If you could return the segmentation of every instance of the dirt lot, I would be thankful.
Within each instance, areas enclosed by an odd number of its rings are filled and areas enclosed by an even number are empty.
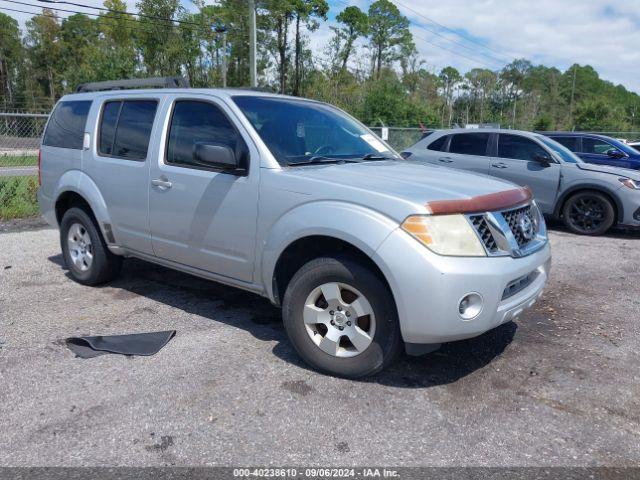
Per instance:
[[[475,339],[447,345],[438,352],[421,358],[403,358],[387,372],[362,383],[331,378],[309,371],[296,356],[286,338],[277,310],[262,298],[137,261],[127,261],[121,279],[109,286],[97,289],[80,286],[65,276],[56,231],[18,222],[0,229],[0,465],[474,465],[607,465],[640,465],[640,247],[640,235],[618,234],[603,238],[577,237],[561,231],[551,232],[554,261],[551,279],[542,301],[521,319]],[[128,358],[111,354],[87,360],[75,358],[62,339],[79,334],[119,334],[176,328],[178,335],[157,356]]]

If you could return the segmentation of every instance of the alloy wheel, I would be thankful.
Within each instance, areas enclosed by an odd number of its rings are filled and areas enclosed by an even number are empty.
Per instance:
[[[331,282],[320,285],[309,294],[304,305],[303,319],[307,333],[313,342],[327,354],[337,357],[354,357],[365,351],[370,345],[375,334],[376,321],[372,306],[363,294],[353,287],[342,283]]]

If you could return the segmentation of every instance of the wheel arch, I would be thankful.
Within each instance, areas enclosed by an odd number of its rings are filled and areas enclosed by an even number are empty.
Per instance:
[[[561,218],[563,210],[567,200],[574,195],[581,192],[594,191],[604,195],[611,200],[615,213],[616,222],[621,222],[624,217],[624,208],[622,203],[612,190],[597,184],[579,184],[564,191],[556,203],[554,214],[555,218]]]
[[[111,228],[111,222],[105,201],[97,186],[89,176],[82,172],[75,170],[66,173],[61,177],[56,188],[54,207],[55,216],[59,226],[64,212],[73,206],[78,206],[82,208],[94,219],[99,230],[110,243],[114,243]]]
[[[362,206],[322,201],[300,206],[282,216],[271,228],[264,243],[261,276],[266,293],[273,303],[280,304],[288,283],[295,272],[305,263],[314,258],[327,255],[349,255],[370,267],[388,284],[382,269],[373,258],[376,250],[392,231],[399,225],[389,218]],[[309,226],[309,218],[314,218],[313,226]]]

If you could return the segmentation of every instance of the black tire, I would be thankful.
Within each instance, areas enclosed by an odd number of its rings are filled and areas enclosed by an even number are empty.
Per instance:
[[[304,265],[294,276],[287,287],[283,302],[283,316],[285,329],[296,351],[312,367],[324,373],[347,378],[358,378],[372,375],[386,368],[397,356],[401,350],[402,344],[396,307],[390,291],[383,281],[369,269],[348,258],[333,258],[325,257],[313,260]],[[350,357],[338,357],[323,351],[311,338],[304,321],[303,312],[307,298],[320,286],[332,282],[342,284],[355,289],[365,297],[371,307],[375,321],[375,329],[370,344],[359,353]],[[341,294],[343,298],[350,293],[342,290]]]
[[[60,226],[60,239],[63,256],[72,278],[79,283],[92,286],[104,283],[113,279],[119,274],[122,264],[122,257],[112,254],[108,249],[100,232],[91,216],[81,208],[72,207],[64,213]],[[88,247],[93,257],[90,265],[85,271],[74,263],[70,252],[68,239],[70,228],[78,223],[90,237],[90,247]]]
[[[594,236],[603,234],[609,230],[615,222],[616,214],[615,209],[610,199],[605,195],[596,191],[584,191],[572,195],[565,203],[563,207],[563,220],[567,228],[574,233],[582,235],[589,235]]]

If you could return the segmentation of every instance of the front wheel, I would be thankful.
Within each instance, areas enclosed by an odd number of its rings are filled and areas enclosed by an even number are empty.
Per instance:
[[[563,219],[565,224],[572,232],[583,235],[600,235],[605,233],[615,223],[615,210],[613,205],[609,198],[599,192],[591,191],[578,193],[569,198],[566,202],[563,209]]]
[[[323,372],[342,377],[357,378],[377,373],[390,364],[401,350],[401,339],[395,303],[389,289],[377,275],[365,267],[347,258],[318,258],[307,263],[295,274],[286,291],[283,303],[284,324],[289,337],[299,355],[314,368]]]

